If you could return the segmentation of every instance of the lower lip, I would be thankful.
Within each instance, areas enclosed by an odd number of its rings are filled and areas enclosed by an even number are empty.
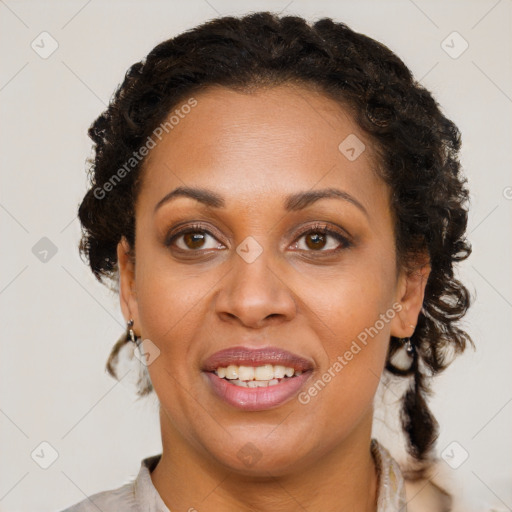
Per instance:
[[[252,388],[241,387],[230,383],[227,379],[219,378],[214,372],[204,372],[208,378],[212,386],[215,393],[228,404],[239,409],[250,411],[257,411],[270,409],[279,406],[296,395],[309,377],[311,372],[308,371],[292,378],[287,378],[280,381],[280,383],[272,386]]]

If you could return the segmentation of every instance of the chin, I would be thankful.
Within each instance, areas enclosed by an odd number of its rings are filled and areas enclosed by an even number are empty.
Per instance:
[[[272,429],[268,428],[260,429],[261,435],[248,435],[242,432],[229,436],[228,433],[222,443],[216,439],[204,444],[210,455],[216,463],[237,474],[265,478],[285,475],[300,471],[301,467],[311,463],[311,451],[315,446],[309,446],[312,440],[310,436],[306,445],[304,435],[287,436],[284,431],[280,436],[272,435]]]
[[[250,476],[252,478],[259,477],[263,480],[286,475],[297,471],[300,467],[303,458],[298,454],[296,448],[279,450],[277,454],[273,448],[273,453],[269,453],[269,450],[260,450],[252,442],[248,442],[237,451],[228,455],[224,454],[221,458],[217,458],[218,462],[229,470],[240,475]]]

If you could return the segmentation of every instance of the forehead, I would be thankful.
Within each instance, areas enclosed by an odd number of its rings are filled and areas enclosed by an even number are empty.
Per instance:
[[[236,197],[238,201],[270,202],[280,196],[292,194],[298,190],[333,187],[345,189],[358,198],[368,210],[380,206],[387,207],[388,188],[375,172],[375,156],[370,139],[362,132],[350,115],[339,103],[314,90],[294,85],[282,85],[246,93],[220,87],[212,87],[194,96],[196,103],[193,108],[180,110],[189,98],[174,107],[167,119],[174,115],[172,127],[165,133],[146,159],[140,196],[150,197],[155,201],[172,189],[181,186],[198,186],[211,188],[228,199]]]

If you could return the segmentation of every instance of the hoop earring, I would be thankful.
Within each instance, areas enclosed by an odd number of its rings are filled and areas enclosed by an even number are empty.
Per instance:
[[[127,342],[131,342],[138,346],[139,344],[140,337],[137,337],[133,329],[134,321],[133,319],[130,319],[127,324],[127,328],[126,339]]]

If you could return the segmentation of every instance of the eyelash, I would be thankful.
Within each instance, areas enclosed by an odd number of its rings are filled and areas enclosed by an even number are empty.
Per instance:
[[[335,249],[325,251],[321,250],[315,251],[313,250],[305,251],[311,253],[324,253],[332,255],[353,246],[352,242],[347,237],[323,224],[318,223],[313,226],[308,227],[301,231],[297,236],[297,241],[306,235],[313,233],[318,234],[331,236],[340,242],[341,246]],[[194,233],[201,233],[206,234],[216,239],[215,235],[214,235],[200,224],[193,224],[182,230],[167,236],[165,242],[165,247],[170,247],[176,239],[187,234]],[[179,248],[179,251],[193,253],[199,252],[204,249],[193,250],[187,249],[187,250]]]

